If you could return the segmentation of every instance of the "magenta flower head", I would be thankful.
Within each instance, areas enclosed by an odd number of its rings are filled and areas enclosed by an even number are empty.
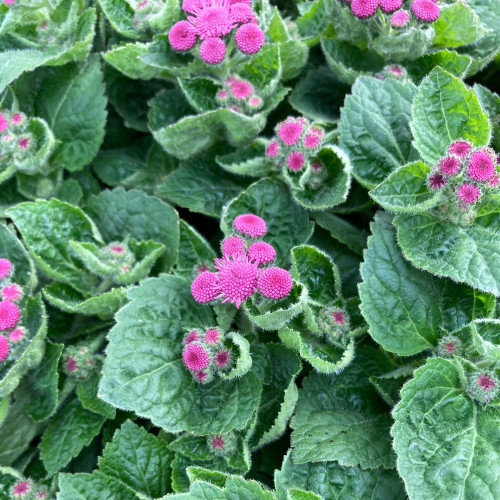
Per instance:
[[[253,89],[251,85],[247,82],[242,80],[237,80],[236,82],[232,83],[231,88],[231,92],[233,96],[238,100],[245,100],[253,93]]]
[[[494,154],[489,149],[479,149],[472,153],[468,163],[467,172],[469,177],[479,182],[485,182],[492,178],[496,173],[495,161],[496,159]]]
[[[6,286],[2,288],[1,293],[3,299],[7,301],[11,301],[13,302],[18,300],[22,295],[22,289],[16,284],[12,284]]]
[[[218,92],[216,96],[218,100],[222,101],[226,101],[228,99],[229,95],[228,91],[222,90]]]
[[[287,270],[277,267],[271,267],[262,271],[258,280],[258,287],[261,294],[267,298],[280,299],[288,296],[293,286],[293,281],[291,275]]]
[[[338,325],[344,325],[346,322],[346,320],[344,312],[340,310],[336,310],[331,312],[331,318],[334,323]]]
[[[320,145],[321,141],[321,137],[316,134],[310,133],[305,136],[303,142],[305,148],[310,149],[314,149],[318,147]]]
[[[438,173],[437,173],[430,175],[428,179],[428,184],[430,188],[434,190],[439,189],[446,185],[447,182],[444,176]]]
[[[216,364],[219,368],[225,368],[229,367],[231,354],[229,350],[222,350],[217,352],[214,359]]]
[[[370,17],[375,14],[379,5],[379,0],[352,0],[351,4],[351,8],[353,13],[357,18],[364,19]]]
[[[380,6],[383,12],[390,13],[395,11],[402,7],[402,0],[380,0]]]
[[[216,38],[207,38],[200,44],[200,56],[202,60],[208,64],[212,64],[213,65],[218,64],[224,60],[226,53],[226,46],[223,40]]]
[[[265,43],[265,35],[258,25],[251,23],[240,26],[237,30],[235,36],[235,41],[237,46],[240,51],[248,55],[251,55],[257,53]]]
[[[23,338],[25,338],[26,333],[26,329],[22,327],[18,327],[14,329],[9,333],[9,340],[14,343],[20,342]]]
[[[182,5],[182,10],[188,13],[194,14],[197,10],[203,8],[204,4],[205,4],[206,0],[183,0]]]
[[[276,251],[273,246],[268,243],[262,241],[253,243],[248,247],[247,254],[249,260],[258,264],[268,264],[274,261],[276,257]]]
[[[491,187],[495,187],[499,185],[500,183],[500,179],[498,175],[496,173],[488,182],[488,186]]]
[[[253,238],[257,238],[263,236],[267,233],[267,226],[265,221],[260,217],[254,214],[243,214],[236,217],[233,222],[233,226],[235,230],[244,235],[249,236]]]
[[[278,125],[277,130],[277,135],[286,145],[290,146],[296,144],[302,134],[304,129],[302,124],[297,120],[292,117],[288,117],[285,121]]]
[[[20,311],[17,305],[11,302],[7,301],[2,301],[0,304],[0,330],[6,330],[12,328],[16,325],[19,320],[20,316]]]
[[[245,241],[241,238],[237,236],[230,236],[223,240],[222,245],[222,252],[223,256],[227,256],[227,257],[243,255],[245,254]]]
[[[193,26],[195,33],[199,35],[202,39],[213,38],[220,38],[230,33],[236,26],[231,16],[227,0],[212,0],[209,2],[205,2],[201,8],[192,8],[194,16],[188,16],[188,21]]]
[[[10,274],[12,268],[12,264],[10,260],[4,258],[0,258],[0,279],[2,279],[9,275],[9,272]]]
[[[255,18],[252,8],[248,5],[244,3],[238,3],[231,6],[230,10],[230,14],[233,22],[239,24],[243,24],[252,22]]]
[[[30,138],[26,137],[20,137],[18,141],[18,147],[23,150],[27,150],[29,148],[30,144]]]
[[[32,489],[30,481],[23,481],[14,485],[12,490],[12,494],[14,498],[21,498],[26,497],[31,493],[31,489]]]
[[[0,113],[0,133],[4,132],[7,128],[8,128],[9,124],[8,120],[5,115]]]
[[[11,120],[14,125],[18,125],[22,124],[25,118],[24,114],[20,113],[16,113],[12,115]]]
[[[198,332],[195,330],[190,330],[186,335],[184,340],[184,344],[186,345],[196,341],[200,340],[200,336]]]
[[[447,176],[452,176],[456,175],[459,171],[461,166],[461,162],[459,158],[455,156],[445,156],[439,163],[439,169],[441,173]]]
[[[209,271],[204,271],[195,278],[191,286],[191,291],[192,295],[197,302],[202,304],[214,301],[218,294],[218,278],[217,274]]]
[[[256,96],[253,97],[248,100],[248,105],[253,109],[257,109],[262,106],[263,101],[262,100],[260,97]]]
[[[77,362],[73,356],[69,356],[66,360],[66,368],[68,372],[73,373],[77,371],[79,367]]]
[[[467,141],[463,140],[457,140],[450,144],[448,148],[448,152],[462,159],[466,157],[469,153],[472,147],[471,143]]]
[[[450,335],[446,335],[439,340],[437,347],[437,352],[439,356],[444,357],[452,357],[461,353],[462,343],[457,337]]]
[[[288,156],[287,161],[287,165],[290,170],[295,171],[300,171],[303,167],[305,163],[305,161],[304,154],[300,152],[296,151],[294,151]]]
[[[457,190],[457,194],[461,201],[466,205],[471,205],[477,202],[481,195],[481,190],[476,185],[469,183],[465,182],[459,186]]]
[[[183,354],[183,360],[186,366],[189,370],[197,372],[205,369],[209,366],[210,362],[210,358],[208,353],[205,349],[200,343],[196,342],[192,342],[187,345],[184,349]]]
[[[266,156],[269,158],[274,158],[280,153],[280,149],[279,145],[277,141],[271,141],[268,145],[266,149]]]
[[[411,5],[411,9],[416,18],[422,21],[428,22],[430,23],[436,21],[439,17],[440,13],[440,9],[438,5],[432,0],[414,0]]]
[[[220,293],[216,298],[223,298],[222,302],[229,302],[234,303],[238,309],[241,304],[255,293],[257,289],[257,283],[259,272],[256,264],[249,261],[246,256],[231,260],[227,258],[220,259],[216,259],[216,266],[219,271],[219,285]]]
[[[391,18],[391,26],[394,28],[402,28],[406,26],[409,22],[410,18],[410,13],[406,10],[402,9],[394,13]]]
[[[0,362],[4,361],[7,358],[9,354],[10,348],[8,340],[2,335],[0,335]]]
[[[499,381],[497,376],[493,372],[485,371],[481,371],[472,374],[469,378],[469,393],[477,400],[482,403],[488,403],[498,396],[499,392]]]
[[[205,333],[204,339],[205,343],[210,344],[218,344],[221,340],[223,336],[222,332],[219,329],[215,328],[209,328]]]
[[[197,36],[191,24],[187,20],[183,20],[174,24],[168,33],[168,37],[170,44],[174,50],[179,51],[186,51],[192,49],[195,45],[197,41]]]
[[[217,450],[223,450],[226,444],[225,441],[222,436],[222,435],[218,434],[220,435],[215,435],[211,440],[211,446]]]

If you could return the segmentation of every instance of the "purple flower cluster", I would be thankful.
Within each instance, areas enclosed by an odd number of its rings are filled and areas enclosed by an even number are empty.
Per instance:
[[[193,49],[200,40],[199,53],[202,60],[208,64],[214,65],[222,62],[226,56],[228,36],[234,36],[234,40],[237,47],[242,53],[250,55],[257,53],[265,43],[265,35],[258,25],[258,20],[251,7],[251,0],[183,0],[182,10],[188,14],[186,20],[178,21],[171,29],[168,34],[169,41],[173,49],[177,51],[187,51]]]

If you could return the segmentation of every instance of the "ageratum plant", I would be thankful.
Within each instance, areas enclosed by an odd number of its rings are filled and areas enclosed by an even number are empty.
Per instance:
[[[143,500],[166,499],[361,500],[500,500],[500,113],[500,96],[495,92],[500,68],[500,0],[86,0],[0,0],[0,500]]]

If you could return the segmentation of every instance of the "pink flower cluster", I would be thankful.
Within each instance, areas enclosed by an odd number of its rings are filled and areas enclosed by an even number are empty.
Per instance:
[[[9,354],[14,355],[12,351],[13,347],[17,349],[21,341],[26,338],[26,329],[21,324],[21,311],[19,307],[16,303],[22,298],[23,292],[22,288],[17,284],[12,281],[14,269],[12,263],[9,259],[0,258],[0,293],[1,297],[0,304],[0,363],[8,358]]]
[[[11,498],[16,499],[44,499],[48,497],[48,492],[44,486],[40,486],[35,483],[30,479],[24,479],[17,482],[12,486],[11,491]]]
[[[137,260],[134,255],[125,242],[112,242],[99,250],[99,255],[102,260],[102,262],[110,268],[109,273],[105,276],[120,276],[130,271]]]
[[[216,99],[221,106],[239,113],[243,113],[247,115],[252,115],[261,109],[264,101],[256,94],[252,85],[247,81],[235,76],[233,76],[225,80],[223,87],[216,95]]]
[[[432,169],[427,180],[430,190],[438,190],[446,188],[456,202],[456,206],[463,211],[467,211],[480,200],[485,189],[498,191],[500,180],[497,168],[497,156],[491,148],[485,147],[474,148],[470,142],[466,140],[460,139],[450,144],[448,148],[448,154],[442,158]]]
[[[328,341],[338,345],[342,344],[346,336],[349,332],[351,328],[350,323],[350,319],[345,307],[336,304],[325,308],[320,311],[319,320],[319,326],[321,331],[325,334]]]
[[[345,0],[343,3],[349,3],[353,15],[359,19],[366,19],[371,17],[376,14],[379,8],[385,14],[391,14],[390,22],[393,28],[402,28],[408,25],[410,21],[410,12],[402,8],[404,0]],[[440,9],[435,0],[413,0],[410,6],[410,10],[417,22],[422,22],[431,23],[437,20],[440,14]]]
[[[168,35],[169,41],[173,49],[177,51],[187,51],[193,49],[200,39],[199,54],[204,62],[213,65],[221,63],[226,57],[226,46],[227,38],[234,35],[234,40],[237,47],[244,54],[251,55],[259,52],[265,42],[265,35],[258,25],[258,20],[251,7],[251,1],[245,0],[183,0],[182,10],[188,14],[187,19],[179,21],[171,28]]]
[[[233,222],[233,227],[237,234],[231,235],[222,242],[222,257],[214,260],[216,272],[206,271],[198,275],[192,283],[191,292],[195,300],[200,303],[210,303],[220,299],[224,302],[230,302],[235,304],[237,308],[244,302],[258,292],[264,297],[276,300],[287,297],[293,286],[293,281],[289,272],[278,267],[267,267],[275,260],[276,252],[273,246],[263,241],[254,241],[267,234],[267,225],[263,219],[254,214],[243,214],[236,217]]]
[[[103,356],[95,353],[93,349],[84,342],[77,345],[70,345],[65,348],[62,359],[62,364],[66,374],[78,380],[87,380],[95,371],[103,358]]]
[[[186,333],[184,337],[183,360],[186,367],[192,374],[195,381],[205,384],[213,380],[214,373],[226,371],[233,365],[233,354],[231,348],[224,343],[225,336],[223,331],[216,327],[211,327],[204,330],[198,329],[191,329]]]
[[[12,113],[6,110],[0,110],[0,167],[3,163],[7,164],[12,161],[17,161],[25,159],[28,155],[34,142],[32,136],[27,130],[28,121],[23,113]]]

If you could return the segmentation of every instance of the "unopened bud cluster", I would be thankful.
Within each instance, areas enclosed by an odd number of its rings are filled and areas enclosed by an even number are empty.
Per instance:
[[[343,5],[348,6],[355,17],[361,20],[367,20],[377,15],[388,19],[383,22],[389,21],[392,27],[396,29],[404,28],[412,24],[426,24],[435,22],[440,17],[440,8],[437,1],[431,0],[414,0],[410,1],[398,0],[337,0]]]
[[[226,372],[230,370],[235,364],[235,357],[230,342],[225,342],[225,335],[223,331],[216,327],[211,327],[204,330],[195,328],[187,331],[184,338],[183,360],[185,365],[192,374],[195,381],[204,384],[211,382],[213,380],[215,373]]]
[[[394,64],[385,66],[381,72],[374,75],[377,79],[381,80],[385,80],[389,79],[398,80],[405,83],[412,81],[408,76],[407,70],[403,66]]]
[[[282,169],[285,176],[291,179],[293,183],[299,182],[301,189],[306,186],[316,189],[321,185],[325,174],[323,165],[315,158],[322,145],[324,130],[320,127],[313,124],[304,117],[289,117],[275,127],[276,136],[271,140],[266,149],[266,156],[274,161],[278,167]]]
[[[227,78],[222,89],[216,93],[216,98],[221,107],[232,110],[236,112],[248,115],[252,115],[260,110],[263,105],[263,100],[256,94],[252,85],[247,81],[235,76]]]
[[[289,272],[279,267],[271,266],[276,257],[276,251],[272,245],[260,240],[267,232],[266,222],[260,217],[254,214],[243,214],[236,217],[233,222],[233,227],[236,233],[223,240],[222,245],[222,257],[214,260],[216,272],[206,271],[199,274],[192,283],[191,292],[195,300],[200,303],[212,303],[218,300],[234,303],[238,309],[241,304],[258,292],[263,297],[275,300],[281,299],[288,296],[293,286],[293,281]]]
[[[28,158],[32,152],[35,146],[33,136],[27,131],[28,123],[27,117],[22,113],[18,112],[12,113],[6,110],[0,110],[0,167],[4,167],[14,164],[22,162]]]
[[[497,170],[497,156],[491,148],[485,147],[474,148],[469,141],[459,139],[449,145],[447,155],[440,159],[438,163],[434,165],[427,179],[429,189],[433,191],[441,191],[443,195],[443,204],[439,209],[442,215],[455,222],[462,223],[469,223],[475,218],[475,207],[482,199],[484,194],[488,192],[499,192],[500,180]]]
[[[212,65],[216,65],[223,62],[227,54],[227,47],[233,40],[237,48],[244,54],[251,55],[259,52],[265,42],[265,35],[258,25],[258,19],[252,9],[252,0],[183,0],[182,9],[187,15],[186,19],[180,21],[173,25],[168,34],[170,44],[175,51],[183,52],[193,50],[200,41],[196,52],[205,63]]]
[[[39,485],[30,479],[25,479],[18,481],[11,487],[10,494],[10,498],[17,500],[37,500],[48,499],[48,492],[45,486]]]
[[[135,257],[125,242],[113,242],[98,250],[103,263],[110,269],[106,276],[115,277],[125,274],[131,270],[136,261]]]
[[[237,435],[233,432],[222,434],[218,434],[211,436],[207,436],[207,443],[209,448],[214,455],[229,456],[235,453],[237,445]]]
[[[134,27],[139,31],[148,31],[151,27],[150,23],[156,16],[160,15],[163,9],[165,9],[165,2],[160,0],[140,0],[137,4],[135,8],[134,23]]]
[[[444,335],[438,342],[436,350],[438,356],[448,358],[452,358],[456,355],[462,355],[462,343],[460,339],[455,336],[451,335]]]
[[[102,355],[96,353],[90,346],[84,342],[77,345],[70,345],[65,348],[62,358],[62,364],[64,372],[68,375],[79,380],[86,380],[98,369],[100,364],[104,358]]]
[[[321,309],[319,316],[319,325],[320,329],[324,334],[327,341],[335,345],[344,347],[346,338],[351,328],[349,316],[345,308],[336,306],[331,306]]]
[[[10,259],[0,258],[0,367],[3,362],[14,361],[19,357],[24,350],[28,341],[26,329],[22,324],[22,313],[19,304],[23,296],[23,292],[22,287],[13,281],[14,268]]]

